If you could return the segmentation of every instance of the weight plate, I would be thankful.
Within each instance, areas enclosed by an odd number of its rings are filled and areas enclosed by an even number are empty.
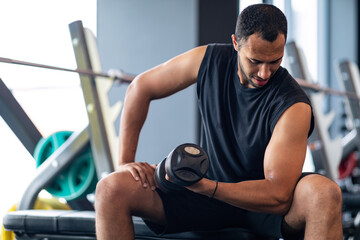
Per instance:
[[[55,197],[59,198],[63,198],[69,201],[86,196],[87,194],[92,193],[95,189],[97,181],[98,181],[93,160],[93,158],[90,146],[89,146],[78,155],[72,165],[59,174],[46,190]],[[57,132],[46,138],[41,139],[37,145],[34,152],[34,157],[36,161],[36,167],[40,166],[43,162],[71,136],[72,132],[68,131],[60,131],[62,132]]]
[[[190,143],[186,143],[179,146],[172,151],[168,156],[166,161],[165,168],[167,174],[170,180],[176,184],[184,186],[188,186],[193,184],[197,182],[202,179],[207,171],[209,166],[209,162],[208,157],[205,151],[199,146],[195,144]]]
[[[166,177],[165,167],[165,163],[166,159],[165,159],[159,163],[155,171],[155,173],[154,178],[156,187],[166,193],[183,191],[185,190],[184,188],[173,183],[167,180],[166,181],[165,175]]]

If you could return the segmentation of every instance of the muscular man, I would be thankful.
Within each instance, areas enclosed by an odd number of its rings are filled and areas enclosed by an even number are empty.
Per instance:
[[[214,229],[228,227],[242,227],[261,235],[289,239],[295,239],[304,234],[305,239],[342,239],[341,209],[342,203],[341,192],[337,184],[325,177],[317,174],[305,175],[302,171],[306,151],[307,139],[313,128],[313,120],[310,101],[293,78],[281,65],[287,33],[287,23],[282,11],[271,5],[260,4],[250,6],[241,13],[238,19],[235,33],[232,37],[232,44],[212,44],[193,49],[139,75],[127,90],[120,128],[120,144],[119,169],[99,182],[96,192],[96,227],[98,239],[134,239],[134,231],[131,215],[141,216],[149,227],[156,233],[171,233],[184,231]],[[196,83],[197,85],[198,102],[202,118],[202,145],[209,155],[210,167],[206,177],[195,184],[188,187],[187,193],[163,193],[154,186],[154,167],[144,162],[134,162],[139,135],[147,114],[150,102],[155,99],[166,97]]]

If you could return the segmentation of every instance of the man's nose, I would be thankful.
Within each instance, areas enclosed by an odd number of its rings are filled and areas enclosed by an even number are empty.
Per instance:
[[[259,72],[258,70],[258,75],[261,79],[266,80],[268,80],[270,78],[271,74],[271,70],[269,65],[267,64],[262,64],[260,67]]]

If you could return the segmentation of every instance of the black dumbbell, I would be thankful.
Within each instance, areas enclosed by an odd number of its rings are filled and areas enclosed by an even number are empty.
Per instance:
[[[208,157],[206,153],[202,148],[195,144],[187,143],[181,145],[177,147],[162,161],[158,165],[155,172],[155,183],[158,188],[165,192],[180,191],[184,190],[183,186],[189,186],[197,182],[202,179],[207,171],[209,166],[209,162]],[[170,181],[166,180],[165,175],[167,174]]]

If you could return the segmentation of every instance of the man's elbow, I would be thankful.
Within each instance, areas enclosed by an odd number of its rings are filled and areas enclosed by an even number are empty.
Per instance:
[[[279,192],[275,195],[274,200],[275,198],[274,209],[274,213],[280,215],[284,215],[288,212],[290,208],[292,203],[293,195],[292,193],[284,192],[281,193]]]
[[[145,78],[140,74],[134,79],[128,87],[126,91],[125,98],[130,98],[134,97],[139,98],[150,100],[151,98],[151,94],[150,94],[148,85]]]

